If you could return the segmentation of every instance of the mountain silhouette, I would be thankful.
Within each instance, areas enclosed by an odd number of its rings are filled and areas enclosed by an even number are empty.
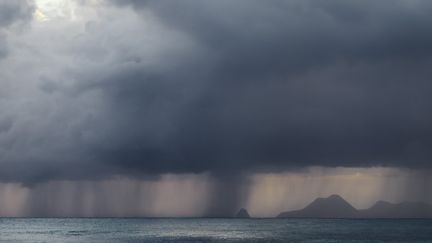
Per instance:
[[[293,211],[287,212],[283,212],[277,216],[279,217],[288,217],[311,218],[346,218],[355,217],[359,210],[357,210],[341,197],[338,195],[332,195],[326,198],[318,198],[304,208],[300,210]]]
[[[326,198],[318,198],[301,210],[290,211],[281,213],[276,217],[283,218],[432,218],[432,205],[420,202],[412,202],[392,203],[384,201],[378,201],[370,208],[361,210],[357,210],[341,197],[338,195],[333,195]]]
[[[235,216],[235,218],[250,218],[250,216],[246,209],[243,208],[239,210]]]

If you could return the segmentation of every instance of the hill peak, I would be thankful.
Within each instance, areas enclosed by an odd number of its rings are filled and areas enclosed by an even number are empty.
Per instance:
[[[345,201],[341,196],[336,194],[333,194],[328,197],[327,198],[327,199],[334,200],[341,200]]]
[[[337,211],[341,212],[352,213],[356,211],[356,209],[344,199],[341,196],[334,194],[326,198],[319,198],[315,200],[307,206],[304,208],[307,209],[319,211],[323,210],[328,211]]]
[[[326,198],[318,198],[301,210],[294,211],[290,212],[285,212],[280,214],[279,217],[306,217],[329,218],[340,218],[353,217],[357,214],[357,210],[350,204],[339,195],[334,194]]]
[[[237,213],[235,216],[235,218],[250,218],[250,216],[247,210],[243,208],[241,208]]]

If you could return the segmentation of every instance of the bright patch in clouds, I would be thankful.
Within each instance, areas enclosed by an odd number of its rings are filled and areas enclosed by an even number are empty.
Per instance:
[[[35,12],[35,16],[36,20],[42,22],[46,21],[59,20],[64,20],[75,21],[79,19],[82,14],[80,9],[81,5],[75,1],[65,0],[35,0],[37,8]],[[96,5],[101,2],[97,0],[87,1],[85,5]]]
[[[36,3],[37,6],[36,15],[37,20],[41,21],[46,21],[55,19],[60,18],[72,19],[74,15],[72,6],[74,2],[63,0],[37,0]]]

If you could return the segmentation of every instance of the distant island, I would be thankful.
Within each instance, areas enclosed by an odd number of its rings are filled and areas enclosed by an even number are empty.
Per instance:
[[[239,210],[235,216],[235,218],[250,218],[250,216],[247,210],[243,208]]]
[[[281,213],[276,217],[281,218],[432,218],[432,205],[420,202],[411,202],[393,203],[382,201],[378,201],[371,207],[367,209],[359,210],[355,208],[340,196],[338,195],[332,195],[326,198],[317,198],[303,209],[299,210],[284,212]]]

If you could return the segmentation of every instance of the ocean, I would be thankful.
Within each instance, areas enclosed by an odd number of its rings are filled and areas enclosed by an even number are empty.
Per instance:
[[[390,219],[268,219],[167,219],[124,218],[0,218],[0,242],[109,242],[257,242],[375,242],[432,242],[432,220],[410,219],[402,219],[398,220]]]

